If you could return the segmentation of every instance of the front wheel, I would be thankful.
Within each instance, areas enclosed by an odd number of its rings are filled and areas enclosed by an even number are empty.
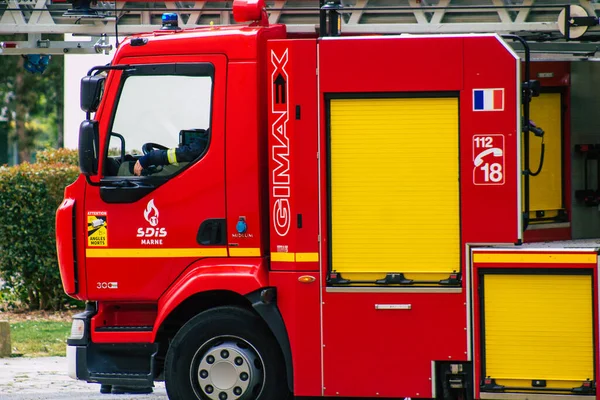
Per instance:
[[[288,397],[285,367],[279,346],[271,333],[257,316],[246,310],[234,307],[220,307],[200,313],[183,326],[171,343],[166,357],[165,372],[166,389],[170,400],[280,400]]]

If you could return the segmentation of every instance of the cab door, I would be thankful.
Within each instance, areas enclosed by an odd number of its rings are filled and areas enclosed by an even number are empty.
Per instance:
[[[119,73],[120,77],[107,91],[108,98],[114,93],[114,104],[100,116],[99,165],[99,179],[97,184],[87,186],[84,212],[87,224],[86,262],[89,299],[101,300],[155,301],[186,267],[200,259],[227,256],[225,226],[224,141],[226,58],[221,55],[187,57],[132,58],[120,60],[131,67]],[[206,147],[193,161],[144,170],[142,176],[134,176],[132,169],[147,143],[173,149],[189,140],[190,134],[208,131]]]

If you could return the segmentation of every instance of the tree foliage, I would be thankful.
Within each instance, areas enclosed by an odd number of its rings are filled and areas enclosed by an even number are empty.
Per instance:
[[[76,151],[62,149],[52,151],[42,152],[38,158],[39,162],[34,164],[24,163],[11,167],[0,167],[0,277],[22,305],[26,305],[31,309],[60,309],[70,302],[63,290],[57,260],[55,236],[55,213],[63,197],[64,187],[76,179],[79,171],[76,165]]]
[[[17,142],[19,157],[19,162],[30,161],[35,150],[47,147],[58,147],[62,146],[64,92],[63,88],[64,76],[64,56],[53,56],[44,74],[33,74],[25,70],[23,56],[9,56],[1,55],[0,60],[0,118],[7,120],[9,142]],[[0,37],[0,41],[5,38]]]

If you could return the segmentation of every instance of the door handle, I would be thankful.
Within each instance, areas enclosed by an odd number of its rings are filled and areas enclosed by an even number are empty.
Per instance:
[[[378,310],[411,310],[412,306],[411,304],[375,304],[375,309]]]
[[[199,228],[197,235],[197,243],[204,246],[213,245],[226,245],[226,219],[207,219],[202,222]]]

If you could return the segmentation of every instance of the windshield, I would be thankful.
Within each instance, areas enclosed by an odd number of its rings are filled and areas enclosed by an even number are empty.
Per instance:
[[[179,131],[186,130],[209,129],[210,120],[212,85],[212,76],[148,75],[132,75],[125,80],[118,103],[113,125],[112,132],[122,135],[124,139],[126,153],[133,154],[140,154],[143,143],[154,142],[170,148],[178,146],[180,140]],[[121,139],[112,136],[109,146],[110,151],[120,151],[121,145]]]

